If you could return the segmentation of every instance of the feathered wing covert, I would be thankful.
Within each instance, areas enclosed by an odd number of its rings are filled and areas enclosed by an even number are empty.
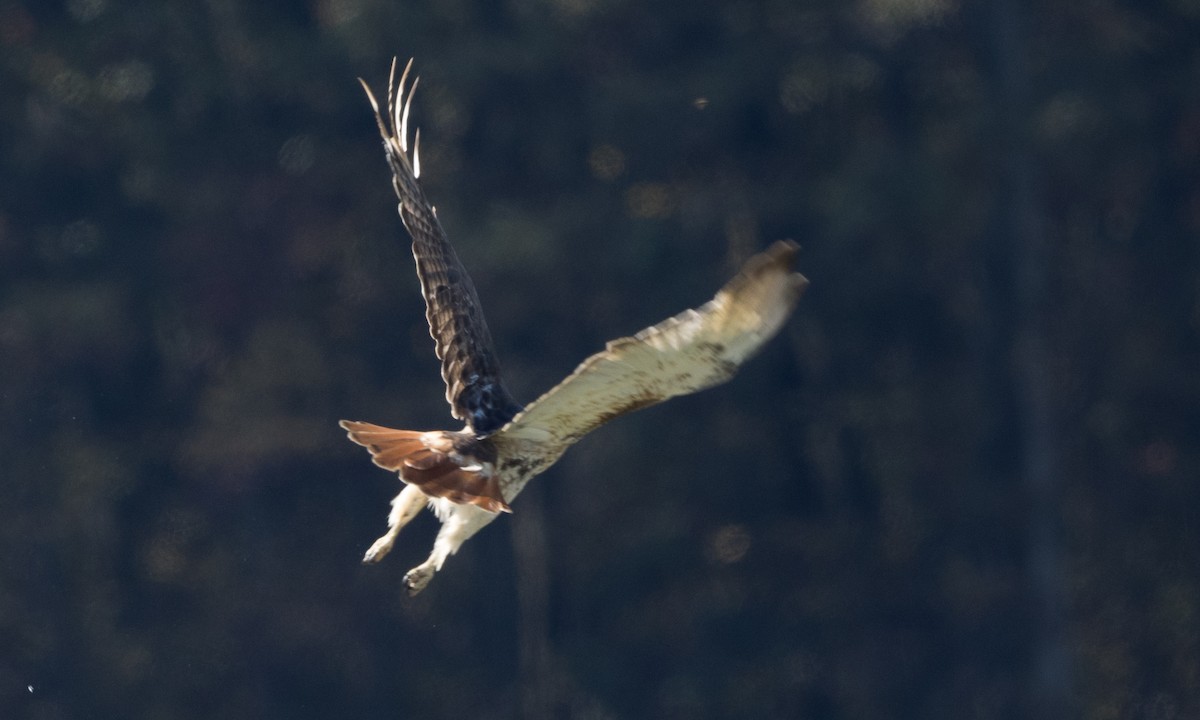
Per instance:
[[[369,86],[360,79],[374,110],[393,177],[393,186],[399,201],[399,213],[412,239],[412,249],[427,310],[427,318],[437,357],[442,361],[442,376],[447,386],[447,399],[454,417],[465,422],[476,434],[485,435],[499,429],[521,409],[503,385],[493,343],[473,284],[447,238],[433,207],[426,199],[417,181],[420,171],[418,130],[415,136],[411,161],[408,155],[408,116],[417,82],[406,88],[407,80],[413,62],[409,60],[398,84],[394,82],[396,65],[393,61],[389,84],[386,121]]]

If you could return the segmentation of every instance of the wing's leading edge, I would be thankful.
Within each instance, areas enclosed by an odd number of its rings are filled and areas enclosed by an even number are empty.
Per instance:
[[[609,342],[604,350],[586,359],[575,372],[534,402],[496,436],[501,443],[505,437],[549,439],[565,447],[600,425],[626,413],[724,382],[734,375],[739,366],[776,334],[791,312],[809,281],[792,269],[798,247],[790,241],[780,241],[747,261],[739,273],[705,305],[682,313],[628,337]]]
[[[374,110],[393,177],[393,186],[399,201],[399,213],[413,241],[412,249],[427,309],[427,317],[437,356],[442,361],[442,376],[447,386],[447,399],[454,417],[465,422],[479,435],[491,434],[507,423],[521,408],[509,394],[501,381],[499,364],[474,286],[449,242],[433,208],[426,199],[419,185],[419,130],[415,136],[411,162],[408,153],[408,116],[417,79],[405,90],[412,63],[410,59],[398,83],[394,83],[396,64],[394,60],[389,83],[386,121],[370,88],[360,79]]]

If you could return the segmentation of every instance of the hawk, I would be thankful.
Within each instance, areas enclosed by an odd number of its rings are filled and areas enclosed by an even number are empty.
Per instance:
[[[369,86],[360,79],[376,117],[399,204],[398,211],[410,237],[428,320],[453,417],[465,423],[463,430],[408,431],[345,419],[339,423],[352,441],[368,449],[376,465],[397,473],[405,486],[391,502],[387,532],[366,551],[363,562],[376,563],[389,553],[400,530],[427,504],[442,523],[429,558],[406,574],[403,581],[410,596],[421,592],[460,545],[503,513],[531,479],[544,471],[586,433],[626,413],[722,383],[782,327],[808,282],[792,269],[798,246],[782,240],[754,257],[708,302],[627,337],[615,340],[587,359],[568,377],[524,408],[507,391],[474,287],[420,186],[419,129],[409,154],[408,119],[417,80],[407,87],[412,60],[395,83],[396,61],[392,62],[385,118]]]

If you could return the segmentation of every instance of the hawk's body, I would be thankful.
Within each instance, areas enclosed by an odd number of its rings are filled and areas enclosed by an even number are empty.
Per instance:
[[[422,432],[395,430],[361,422],[341,421],[353,441],[369,448],[376,465],[398,472],[406,486],[392,503],[388,532],[369,549],[363,561],[376,562],[388,553],[399,531],[428,502],[443,523],[430,558],[404,576],[410,595],[421,591],[451,553],[508,507],[529,480],[545,470],[584,434],[619,415],[724,382],[780,328],[808,282],[792,268],[797,246],[784,240],[750,259],[741,271],[709,302],[628,337],[609,342],[604,350],[585,360],[574,373],[524,409],[504,389],[492,344],[474,288],[418,184],[419,162],[416,145],[409,160],[406,125],[411,96],[404,98],[407,67],[397,87],[390,80],[386,122],[368,87],[367,92],[377,116],[403,220],[413,240],[413,252],[453,416],[467,424],[463,430]]]

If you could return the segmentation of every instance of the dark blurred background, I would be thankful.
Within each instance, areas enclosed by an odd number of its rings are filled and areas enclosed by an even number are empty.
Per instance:
[[[1200,3],[1176,1],[662,0],[318,0],[287,3],[0,0],[0,715],[7,718],[1066,718],[1200,718]],[[398,486],[335,426],[344,417],[415,429],[453,428],[375,127],[356,75],[382,90],[392,55],[416,56],[424,184],[479,288],[512,390],[528,402],[604,343],[706,300],[749,254],[782,237],[797,239],[812,287],[783,333],[730,384],[628,417],[586,438],[449,563],[422,597],[402,597],[401,575],[429,553],[437,521],[423,513],[381,566],[360,566]]]

